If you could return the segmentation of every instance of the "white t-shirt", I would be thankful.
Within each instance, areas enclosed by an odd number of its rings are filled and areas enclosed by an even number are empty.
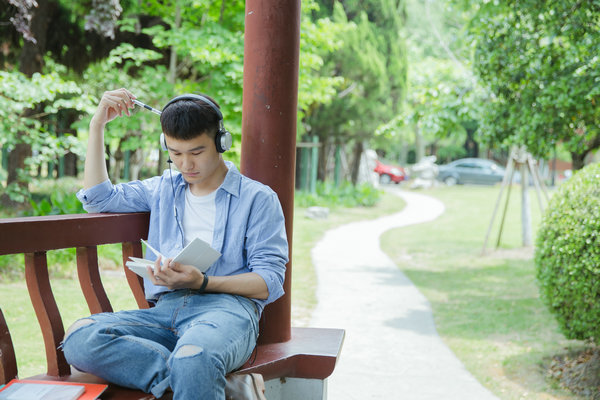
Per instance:
[[[196,196],[192,194],[189,185],[185,191],[185,204],[183,220],[183,226],[185,245],[189,244],[191,241],[197,237],[211,244],[212,244],[213,235],[215,223],[216,207],[215,201],[216,195],[216,190],[209,194],[204,196]]]

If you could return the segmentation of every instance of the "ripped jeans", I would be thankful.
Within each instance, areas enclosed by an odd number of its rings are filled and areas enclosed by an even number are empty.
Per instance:
[[[198,294],[192,290],[183,289],[164,294],[159,299],[155,307],[148,309],[96,314],[75,322],[66,335],[63,344],[63,351],[68,362],[79,370],[91,373],[108,381],[125,387],[139,389],[160,398],[170,386],[175,400],[207,399],[224,399],[225,375],[241,366],[250,356],[255,346],[258,334],[258,312],[254,303],[247,298],[224,294]]]

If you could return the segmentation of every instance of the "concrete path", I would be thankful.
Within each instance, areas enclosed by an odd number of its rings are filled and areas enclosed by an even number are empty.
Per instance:
[[[402,212],[374,220],[351,223],[329,231],[313,250],[312,255],[317,272],[318,286],[317,293],[318,303],[310,326],[340,328],[346,329],[346,337],[339,362],[328,383],[328,400],[370,399],[461,400],[478,400],[497,399],[491,393],[475,380],[438,336],[433,320],[430,305],[426,299],[392,261],[380,249],[378,236],[390,229],[433,220],[444,212],[444,205],[431,197],[390,188],[408,203]]]

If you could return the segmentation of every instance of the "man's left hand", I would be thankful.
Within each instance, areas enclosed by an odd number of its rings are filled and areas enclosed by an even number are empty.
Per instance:
[[[171,290],[188,288],[191,289],[197,289],[201,287],[205,276],[196,268],[190,265],[185,265],[175,262],[171,259],[166,259],[162,266],[160,263],[160,258],[156,260],[154,267],[154,271],[148,267],[150,279],[154,285],[160,286],[164,286]]]

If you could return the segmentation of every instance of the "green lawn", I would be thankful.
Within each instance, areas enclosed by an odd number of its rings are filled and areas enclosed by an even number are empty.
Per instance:
[[[446,206],[446,212],[434,222],[392,230],[382,236],[382,247],[428,298],[434,310],[436,325],[442,337],[478,380],[503,399],[576,399],[550,384],[544,377],[544,369],[551,357],[581,343],[564,340],[553,318],[539,300],[530,250],[520,249],[521,237],[519,192],[513,188],[501,248],[481,257],[483,241],[499,191],[499,187],[479,187],[459,186],[439,188],[421,193],[439,198]],[[376,208],[334,209],[326,220],[313,220],[306,218],[304,208],[295,208],[293,240],[292,320],[294,326],[306,326],[316,302],[315,293],[316,280],[311,261],[311,249],[326,230],[351,221],[374,218],[399,211],[404,205],[398,197],[386,194]],[[0,305],[5,313],[15,344],[21,376],[29,376],[44,369],[43,344],[23,282],[0,284]],[[66,327],[77,318],[89,314],[75,279],[54,279],[52,283]],[[124,280],[113,273],[102,277],[115,310],[136,307]],[[540,222],[536,197],[531,193],[534,227]],[[488,248],[494,249],[499,226],[496,222]]]
[[[17,357],[19,376],[24,377],[35,375],[46,371],[45,362],[45,352],[41,332],[30,301],[28,295],[25,282],[0,283],[0,305],[7,321]],[[69,325],[77,319],[90,314],[82,294],[77,279],[51,279],[52,288],[66,329]],[[124,278],[117,275],[112,271],[102,277],[103,283],[114,310],[130,309],[137,306]]]
[[[553,355],[564,352],[569,346],[582,346],[579,342],[567,341],[559,331],[556,322],[539,299],[531,250],[521,248],[520,188],[513,188],[500,248],[495,250],[499,218],[493,227],[486,256],[481,255],[484,240],[500,187],[455,186],[438,188],[424,193],[442,200],[446,207],[445,213],[434,222],[388,231],[382,237],[382,247],[431,302],[438,331],[444,340],[477,379],[502,399],[575,399],[545,379],[545,367]],[[534,232],[541,219],[535,192],[530,192]]]
[[[357,220],[376,217],[396,212],[402,209],[403,203],[397,196],[384,195],[376,207],[368,208],[337,209],[331,211],[328,218],[323,220],[313,220],[305,217],[305,209],[297,207],[295,211],[294,224],[292,266],[293,271],[292,286],[292,325],[297,326],[306,326],[310,319],[310,314],[316,303],[315,291],[316,281],[311,259],[311,249],[322,236],[325,231],[341,224]],[[25,377],[37,374],[45,370],[44,346],[35,315],[28,296],[25,283],[21,281],[9,283],[0,283],[0,305],[7,321],[17,354],[19,376]],[[113,261],[115,250],[114,246],[102,246],[99,251],[103,273],[102,280],[114,310],[135,308],[136,304],[123,276],[118,275]],[[76,319],[90,315],[80,290],[77,279],[64,279],[50,279],[66,329]],[[69,261],[66,255],[62,254],[56,259],[62,262],[61,266],[53,265],[53,270],[59,271],[61,276],[70,275],[69,271],[75,271],[74,260]]]

